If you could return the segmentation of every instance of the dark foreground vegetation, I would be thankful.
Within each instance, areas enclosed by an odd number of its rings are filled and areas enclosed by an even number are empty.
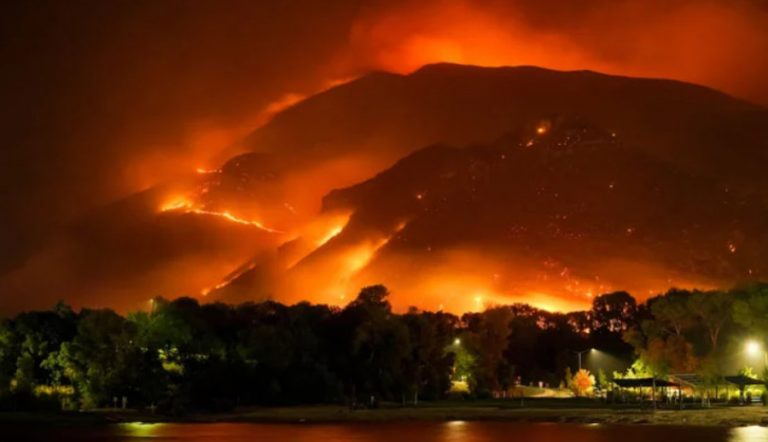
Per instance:
[[[674,289],[639,306],[628,293],[619,292],[596,297],[590,311],[567,313],[546,312],[527,305],[500,306],[459,317],[448,313],[411,310],[402,314],[392,313],[384,286],[367,287],[344,309],[305,303],[289,306],[274,302],[248,303],[236,306],[213,303],[201,305],[193,299],[153,300],[149,312],[135,312],[124,317],[109,309],[74,311],[62,303],[50,311],[24,313],[0,323],[0,409],[7,411],[110,408],[144,409],[167,414],[230,410],[235,407],[331,403],[355,407],[372,407],[384,401],[400,403],[442,399],[451,394],[462,398],[505,397],[521,385],[570,387],[578,396],[610,391],[612,377],[662,376],[668,373],[697,373],[705,389],[722,384],[724,376],[739,370],[758,378],[750,366],[763,370],[763,352],[754,362],[743,350],[747,341],[753,354],[768,333],[768,286],[757,285],[725,292],[694,292]],[[577,352],[595,348],[598,355],[584,353],[584,365],[597,375],[586,373],[587,383],[578,381]]]

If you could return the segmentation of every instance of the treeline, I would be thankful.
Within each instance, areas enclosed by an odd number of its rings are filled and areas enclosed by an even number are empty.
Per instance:
[[[768,284],[755,284],[726,291],[692,291],[672,289],[665,294],[648,300],[638,313],[634,325],[624,335],[624,340],[632,345],[638,358],[634,367],[634,375],[657,376],[681,373],[696,373],[703,386],[724,385],[724,376],[742,374],[768,381],[766,342],[768,335]]]
[[[195,299],[153,300],[148,312],[135,312],[124,317],[109,309],[75,311],[60,303],[53,310],[23,313],[0,323],[0,409],[68,408],[72,409],[121,406],[124,397],[129,408],[151,407],[159,412],[182,413],[193,410],[226,410],[237,406],[324,403],[370,404],[380,401],[412,402],[444,398],[457,383],[466,385],[465,396],[486,397],[515,385],[542,382],[554,387],[562,383],[564,374],[576,368],[578,351],[594,348],[613,360],[631,361],[634,348],[644,363],[641,367],[657,371],[709,369],[718,376],[726,373],[715,355],[727,354],[737,337],[752,331],[768,332],[768,291],[761,286],[737,292],[698,293],[673,290],[640,306],[628,293],[620,292],[598,296],[589,312],[553,313],[520,304],[496,307],[459,317],[448,313],[411,310],[402,314],[393,313],[383,285],[364,288],[355,300],[343,308],[305,303],[289,306],[270,301],[232,306],[216,303],[200,305]],[[606,358],[584,362],[592,370],[609,368]]]

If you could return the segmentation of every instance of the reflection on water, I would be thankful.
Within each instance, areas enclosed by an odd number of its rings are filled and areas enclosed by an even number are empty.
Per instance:
[[[763,442],[768,441],[768,428],[757,426],[747,426],[733,429],[731,431],[729,442]]]
[[[768,441],[768,428],[753,426],[730,429],[714,427],[630,426],[603,425],[539,424],[452,421],[439,423],[339,424],[254,424],[232,423],[196,424],[158,424],[134,423],[95,427],[42,428],[33,426],[16,426],[0,427],[0,440],[17,441],[80,441],[87,442],[104,441],[133,442],[141,441],[218,442],[272,441],[287,442],[404,442],[409,441],[432,442],[486,442],[507,440],[541,442],[606,442],[610,441],[631,442],[671,441],[720,442],[747,442]]]

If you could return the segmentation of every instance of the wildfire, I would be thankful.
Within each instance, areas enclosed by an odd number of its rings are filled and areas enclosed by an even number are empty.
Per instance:
[[[546,134],[550,130],[552,125],[550,121],[544,121],[540,122],[537,126],[535,130],[536,134],[540,136]]]
[[[321,247],[333,238],[342,232],[344,227],[343,225],[338,225],[330,229],[326,234],[326,235],[319,239],[316,243],[317,247]]]
[[[399,223],[391,234],[367,241],[361,243],[354,247],[347,253],[343,259],[343,272],[349,279],[367,266],[372,260],[376,256],[377,252],[390,242],[404,228],[408,224],[404,221]]]
[[[174,199],[167,203],[163,204],[160,208],[160,212],[178,212],[219,217],[235,223],[252,226],[256,227],[266,232],[278,234],[285,232],[268,227],[261,223],[260,221],[241,218],[228,211],[217,211],[209,210],[197,207],[191,200],[185,197]]]
[[[345,273],[351,277],[367,266],[375,256],[377,252],[389,242],[394,235],[390,236],[384,237],[372,243],[364,243],[350,251],[344,259],[344,263]]]
[[[201,296],[206,296],[213,291],[223,288],[247,272],[255,268],[257,263],[255,261],[251,261],[246,265],[240,267],[228,275],[220,282],[213,286],[205,288],[201,291]]]
[[[162,205],[160,208],[160,212],[174,211],[179,210],[192,210],[192,202],[185,198],[178,198]]]

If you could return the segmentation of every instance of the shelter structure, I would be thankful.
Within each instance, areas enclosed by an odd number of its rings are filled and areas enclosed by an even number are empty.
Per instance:
[[[725,376],[726,381],[736,385],[739,389],[739,396],[742,403],[746,402],[745,401],[745,396],[744,392],[746,387],[752,385],[765,385],[767,382],[753,378],[741,374],[733,376]]]
[[[646,378],[635,378],[615,379],[612,381],[622,389],[627,388],[651,388],[651,398],[654,410],[656,407],[656,392],[657,388],[665,388],[676,387],[679,391],[681,384],[664,379],[653,377]]]

